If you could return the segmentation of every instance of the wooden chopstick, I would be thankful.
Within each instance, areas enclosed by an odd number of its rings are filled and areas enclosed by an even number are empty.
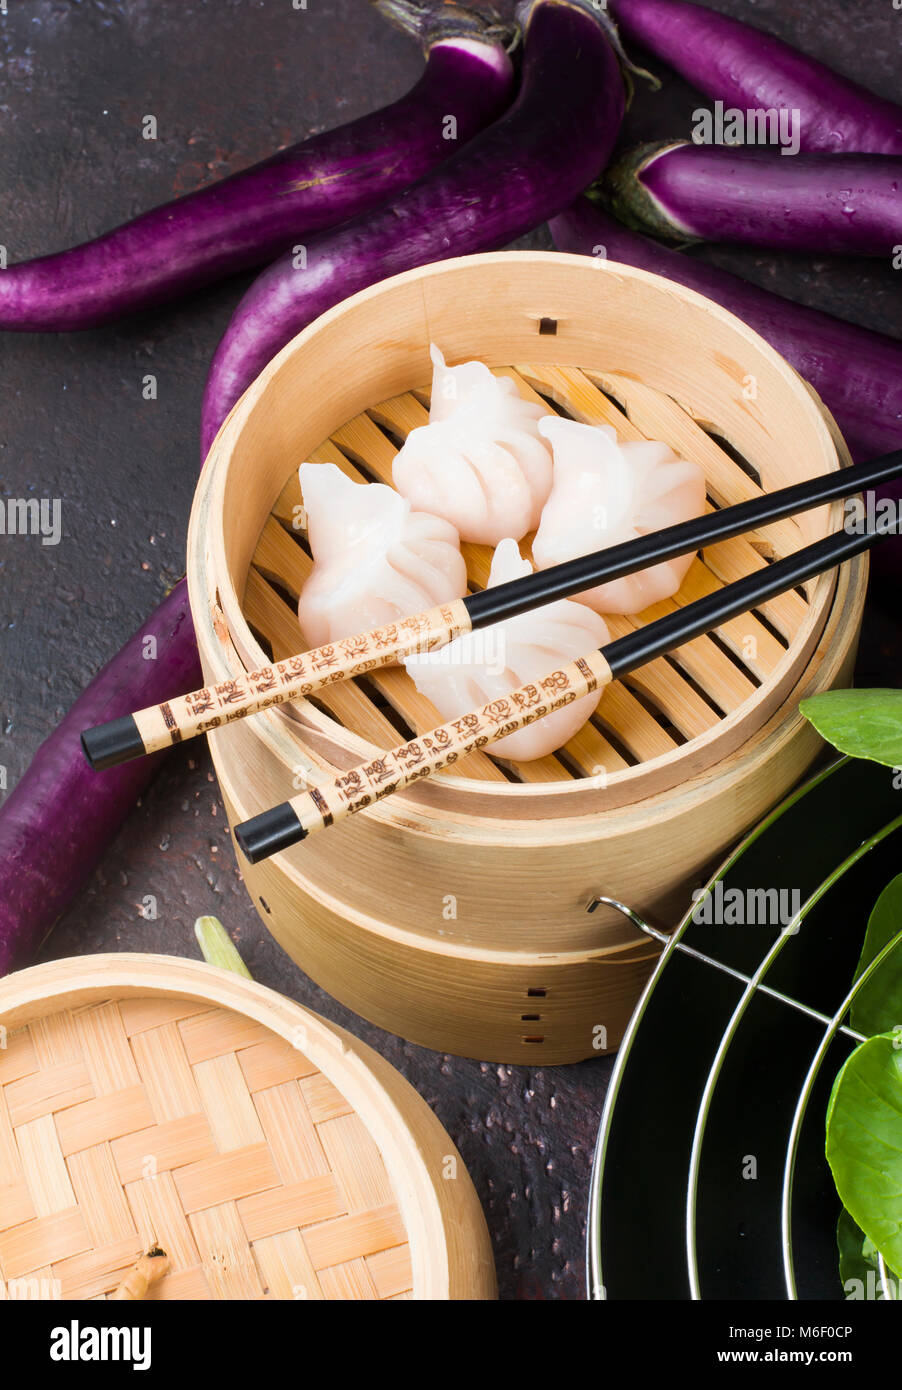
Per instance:
[[[883,537],[899,533],[897,517],[890,525],[872,532],[834,534],[732,584],[723,587],[552,672],[544,679],[531,683],[420,736],[235,827],[235,839],[248,861],[255,863],[449,765],[477,748],[482,748],[603,687],[611,681],[761,603],[861,553]]]
[[[393,663],[414,653],[436,650],[460,635],[726,539],[784,517],[872,487],[902,473],[902,450],[772,492],[476,593],[384,627],[303,652],[244,675],[83,731],[81,743],[90,765],[98,770],[143,756],[281,703],[313,694],[324,687]]]

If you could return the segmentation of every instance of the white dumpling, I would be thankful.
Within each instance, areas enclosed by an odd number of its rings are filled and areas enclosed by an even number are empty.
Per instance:
[[[308,646],[318,646],[385,625],[465,595],[467,588],[466,568],[455,528],[440,518],[412,510],[410,503],[385,484],[355,484],[334,465],[303,463],[298,471],[307,518],[307,534],[314,560],[313,570],[302,588],[298,608],[299,621]]]
[[[585,425],[553,415],[542,420],[539,429],[552,446],[554,454],[553,484],[533,544],[533,556],[539,570],[701,515],[705,507],[705,476],[700,466],[674,454],[667,444],[649,441],[619,442],[613,427]],[[596,587],[574,596],[600,613],[635,614],[676,593],[694,557],[691,553]]]
[[[520,686],[549,675],[559,664],[585,655],[605,645],[610,636],[604,620],[585,605],[568,600],[557,600],[540,608],[462,636],[436,652],[408,658],[403,662],[420,692],[432,701],[444,719],[452,719],[505,695]],[[599,698],[596,691],[492,744],[487,751],[520,763],[545,756],[569,741],[591,716]],[[530,562],[521,558],[516,541],[506,537],[495,550],[488,583],[489,588],[532,574]]]
[[[412,430],[393,463],[393,485],[417,508],[443,517],[456,527],[462,540],[494,546],[505,537],[519,539],[535,528],[552,482],[551,450],[538,433],[538,421],[547,413],[544,406],[523,400],[511,379],[495,377],[485,365],[475,360],[448,368],[438,347],[431,345],[434,367],[429,424]]]

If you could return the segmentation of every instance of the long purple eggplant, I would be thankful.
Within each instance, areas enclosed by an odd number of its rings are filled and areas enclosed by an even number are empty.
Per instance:
[[[101,858],[107,846],[157,769],[159,755],[100,773],[90,772],[80,748],[80,732],[86,727],[133,710],[136,695],[159,702],[199,685],[202,679],[184,579],[111,661],[102,669],[40,748],[28,769],[0,807],[0,974],[28,962]]]
[[[522,9],[524,48],[522,82],[517,101],[503,117],[439,167],[375,213],[356,219],[307,243],[303,257],[291,253],[277,261],[256,280],[240,302],[213,359],[205,391],[202,420],[202,452],[204,456],[229,410],[272,357],[312,320],[349,295],[393,274],[445,258],[502,247],[560,210],[603,169],[616,138],[624,107],[624,83],[611,24],[591,0],[530,0]]]
[[[700,260],[665,247],[627,229],[583,197],[549,223],[556,248],[562,251],[601,256],[656,273],[701,293],[737,315],[782,354],[816,390],[837,421],[854,455],[864,460],[902,446],[902,341],[837,319],[821,311],[802,306]]]
[[[680,242],[725,241],[791,251],[890,257],[902,241],[902,157],[861,154],[811,154],[785,158],[775,150],[753,147],[731,148],[662,141],[634,147],[609,167],[600,184],[606,206],[630,228]]]
[[[428,58],[424,72],[411,91],[393,104],[336,129],[314,136],[230,177],[146,213],[96,239],[60,253],[14,264],[0,273],[0,330],[52,331],[90,328],[156,305],[248,267],[266,263],[299,239],[347,220],[397,193],[494,120],[513,96],[513,69],[502,42],[504,34],[473,12],[435,5],[418,9],[417,32]],[[397,9],[396,0],[386,0],[388,10]]]
[[[626,39],[642,45],[714,101],[723,101],[725,108],[800,111],[800,150],[902,155],[902,107],[877,96],[777,38],[740,21],[683,0],[610,0],[609,7]]]
[[[158,702],[199,684],[202,679],[184,579],[119,653],[99,673],[56,730],[39,749],[30,767],[0,806],[0,973],[28,960],[76,894],[156,770],[156,757],[97,774],[88,767],[80,748],[83,728],[130,713],[148,698]],[[456,118],[458,145],[499,111],[512,91],[512,69],[502,44],[511,34],[461,17],[457,9],[414,6],[403,0],[405,15],[432,48],[423,80],[402,103],[345,130],[330,148],[335,161],[330,166],[322,156],[328,144],[318,144],[318,156],[295,166],[295,174],[313,182],[303,206],[329,207],[331,220],[346,215],[355,197],[380,198],[447,154],[447,117]],[[137,306],[148,281],[144,279],[149,240],[132,270],[141,284],[129,285],[127,247],[120,244],[115,275],[91,289],[90,276],[74,277],[77,256],[69,262],[76,284],[68,285],[66,264],[51,289],[47,279],[40,296],[46,319],[26,324],[24,291],[17,326],[63,327],[94,323],[102,301],[111,316]],[[254,186],[261,197],[279,186],[270,180],[286,175],[287,166],[279,156],[258,179],[257,170],[242,176],[246,198]],[[28,271],[14,268],[0,273],[0,303],[10,308],[12,282],[25,285]],[[205,262],[203,235],[191,233],[180,245],[198,270]],[[161,295],[171,293],[177,281],[165,278],[171,268],[158,256],[155,285]],[[210,189],[208,232],[215,251],[216,189]],[[145,659],[149,637],[156,640],[156,659]],[[241,198],[231,208],[238,228]],[[400,0],[386,0],[384,8],[394,11]],[[298,226],[293,218],[287,233],[293,239]],[[361,144],[349,140],[349,131],[356,131]]]
[[[583,197],[549,223],[555,245],[560,251],[604,257],[655,273],[697,291],[737,315],[775,348],[813,386],[835,418],[855,459],[864,460],[902,447],[902,342],[799,304],[751,284],[730,273],[631,232]],[[902,577],[902,539],[890,539],[874,551],[873,565],[896,580]],[[895,482],[877,490],[877,495],[900,499],[900,484]]]

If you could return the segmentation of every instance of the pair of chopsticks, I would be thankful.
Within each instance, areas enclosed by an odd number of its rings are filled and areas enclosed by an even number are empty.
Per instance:
[[[273,706],[310,695],[332,683],[364,674],[413,654],[438,649],[456,637],[797,513],[868,489],[902,474],[902,449],[885,456],[800,483],[470,595],[383,628],[340,640],[83,732],[81,745],[92,767],[99,770],[150,753]],[[845,529],[698,600],[476,710],[459,717],[235,827],[236,842],[253,864],[329,825],[592,692],[636,668],[866,550],[880,538],[898,532],[898,516],[874,531]]]

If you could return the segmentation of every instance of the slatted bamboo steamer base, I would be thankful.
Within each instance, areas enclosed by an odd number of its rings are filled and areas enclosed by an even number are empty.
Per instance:
[[[600,891],[658,917],[674,913],[700,871],[780,798],[811,762],[820,744],[797,710],[799,698],[851,678],[867,566],[863,559],[762,606],[607,689],[591,722],[555,756],[517,765],[481,753],[254,868],[238,856],[251,896],[276,938],[317,981],[368,1018],[428,1046],[495,1061],[572,1061],[616,1046],[650,965],[650,951],[619,914],[585,909]],[[621,438],[661,439],[705,468],[710,507],[721,507],[848,463],[846,448],[818,398],[782,359],[734,317],[689,290],[631,268],[590,258],[526,252],[462,258],[396,277],[343,303],[291,342],[238,403],[213,445],[195,498],[189,540],[189,586],[205,675],[211,685],[304,647],[294,609],[310,566],[296,469],[303,460],[334,463],[356,481],[391,482],[391,459],[408,432],[428,417],[429,342],[436,341],[451,364],[476,357],[514,380],[523,395],[582,422],[613,424]],[[214,731],[209,742],[232,825],[441,721],[402,670],[393,668]],[[712,547],[695,560],[677,597],[633,619],[610,619],[615,636],[815,540],[839,526],[840,503]],[[470,587],[484,586],[491,556],[487,548],[466,545]]]
[[[170,1270],[149,1296],[158,1299],[471,1299],[495,1297],[494,1269],[486,1226],[472,1183],[450,1139],[426,1104],[393,1067],[350,1034],[269,989],[226,971],[181,958],[122,953],[62,960],[20,972],[0,981],[0,1024],[6,1030],[0,1054],[0,1296],[89,1299],[109,1296],[144,1249],[158,1243],[170,1257]]]

